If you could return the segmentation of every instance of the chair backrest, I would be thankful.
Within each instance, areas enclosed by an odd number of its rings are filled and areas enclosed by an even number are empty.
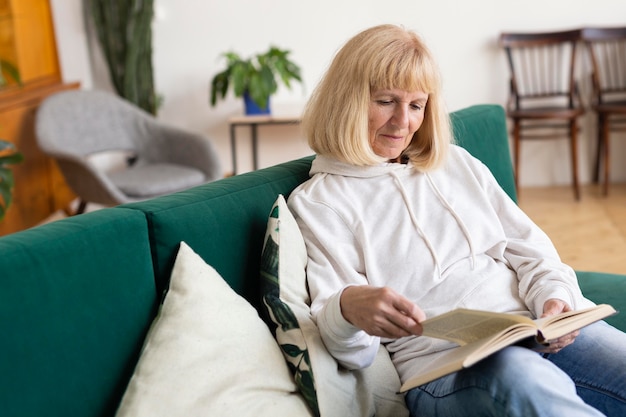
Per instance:
[[[139,145],[135,141],[143,135],[138,134],[150,120],[151,116],[135,106],[114,94],[102,91],[66,91],[51,96],[42,103],[37,113],[36,131],[38,143],[44,152],[51,154],[69,154],[81,157],[98,152],[110,150],[124,150],[135,151]]]
[[[573,108],[577,102],[578,93],[574,75],[577,43],[580,39],[580,30],[538,33],[501,33],[500,38],[500,44],[505,50],[511,74],[510,85],[512,105],[516,109],[531,107],[539,105],[554,104],[562,105]]]
[[[617,99],[622,100],[626,99],[626,27],[617,27],[613,28],[586,28],[582,30],[582,40],[587,46],[592,68],[592,83],[594,91],[594,98],[598,104],[605,102],[610,102]]]

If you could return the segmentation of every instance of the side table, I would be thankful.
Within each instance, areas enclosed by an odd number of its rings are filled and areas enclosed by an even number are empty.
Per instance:
[[[237,174],[236,140],[236,127],[241,126],[249,126],[251,130],[252,145],[253,165],[254,170],[258,169],[258,126],[263,125],[296,125],[300,123],[300,117],[292,116],[255,115],[251,115],[249,116],[241,116],[233,117],[228,120],[230,127],[230,134],[232,159],[233,175]]]

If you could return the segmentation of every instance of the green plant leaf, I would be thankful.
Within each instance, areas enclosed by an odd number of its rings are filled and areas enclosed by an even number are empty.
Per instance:
[[[17,151],[14,144],[8,141],[0,140],[0,220],[4,217],[6,212],[12,201],[12,190],[14,186],[14,178],[13,173],[8,166],[14,164],[21,162],[23,159],[23,155]]]
[[[0,58],[0,86],[4,86],[4,85],[8,84],[8,80],[4,76],[3,72],[6,72],[12,79],[16,81],[18,85],[22,86],[22,82],[19,71],[15,65],[10,62]]]
[[[233,65],[231,71],[231,76],[234,93],[236,97],[241,97],[248,88],[252,78],[254,77],[256,73],[252,65],[243,61],[239,61]]]
[[[214,76],[211,82],[211,106],[215,105],[218,99],[225,98],[228,88],[232,88],[235,96],[240,97],[247,92],[255,103],[261,108],[265,108],[269,97],[278,90],[278,79],[290,89],[293,79],[301,83],[300,67],[288,59],[290,51],[271,46],[267,52],[254,55],[250,58],[244,59],[238,54],[232,51],[225,52],[221,56],[226,58],[226,68]]]
[[[12,201],[12,194],[10,189],[6,188],[1,184],[0,185],[0,221],[5,215],[6,211],[10,205]]]
[[[211,83],[211,105],[213,106],[216,104],[218,95],[223,99],[225,97],[228,90],[229,84],[230,75],[228,70],[225,70],[214,77]]]
[[[12,188],[14,184],[14,178],[12,173],[9,169],[1,167],[0,168],[0,185],[7,188],[8,189]]]
[[[112,85],[118,94],[151,114],[156,115],[159,99],[154,87],[154,81],[152,59],[152,23],[154,15],[154,0],[89,0],[84,2],[91,18],[98,41],[101,47]]]
[[[13,177],[12,172],[5,168],[0,167],[0,221],[4,216],[6,211],[10,205],[12,201],[12,189],[14,185],[14,181]]]
[[[248,92],[251,98],[260,108],[264,109],[267,105],[267,100],[269,97],[269,92],[267,89],[268,87],[265,82],[261,73],[254,73],[249,79]]]
[[[260,74],[264,88],[264,91],[269,95],[273,94],[277,91],[278,87],[275,76],[273,71],[270,67],[266,66],[261,69]]]
[[[18,152],[4,156],[0,156],[0,168],[2,168],[6,165],[10,165],[22,162],[23,158],[22,154]]]

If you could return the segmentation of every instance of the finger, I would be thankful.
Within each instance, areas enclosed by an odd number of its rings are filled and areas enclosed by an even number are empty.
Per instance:
[[[416,321],[413,317],[408,316],[404,313],[397,311],[396,313],[389,317],[390,324],[402,330],[403,334],[400,336],[417,335],[421,335],[423,329],[420,323]]]
[[[383,337],[394,339],[411,336],[415,333],[408,330],[402,326],[395,325],[393,322],[389,322],[387,326],[383,331]]]
[[[408,317],[412,318],[415,322],[420,323],[426,319],[425,313],[414,303],[404,297],[399,297],[394,300],[393,304],[394,308],[401,312]]]
[[[558,314],[562,312],[563,310],[562,306],[557,303],[549,303],[551,304],[546,304],[546,306],[542,315],[542,317],[546,317]]]
[[[362,328],[369,334],[387,338],[394,338],[392,339],[403,337],[410,336],[411,332],[405,328],[407,326],[396,324],[387,314],[383,314],[372,318],[367,327]]]
[[[556,353],[573,343],[580,332],[576,331],[571,333],[560,338],[549,341],[545,348],[539,349],[537,350],[541,352],[552,353]]]
[[[580,332],[581,331],[577,330],[559,338],[554,340],[554,342],[563,345],[571,344],[576,338],[580,333]]]
[[[422,331],[421,322],[425,320],[426,317],[424,312],[416,305],[407,299],[401,298],[394,302],[393,306],[399,314],[395,314],[392,318],[392,321],[398,326],[406,330],[410,333],[416,335],[421,335]]]

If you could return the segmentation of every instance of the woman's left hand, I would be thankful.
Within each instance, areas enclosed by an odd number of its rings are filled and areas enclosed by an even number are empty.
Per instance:
[[[574,342],[575,339],[580,333],[579,329],[557,339],[550,340],[548,345],[536,351],[547,353],[556,353],[564,348]],[[573,310],[570,306],[562,300],[556,299],[548,299],[544,305],[542,318]]]

